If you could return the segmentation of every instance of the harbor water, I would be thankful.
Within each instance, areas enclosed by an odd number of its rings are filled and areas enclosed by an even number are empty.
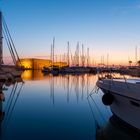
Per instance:
[[[84,74],[80,75],[61,75],[55,76],[48,74],[44,75],[39,71],[24,71],[22,76],[24,83],[20,82],[12,84],[1,83],[1,89],[5,98],[0,101],[1,119],[0,140],[10,140],[11,138],[14,140],[23,140],[27,139],[34,140],[95,140],[101,138],[99,133],[97,135],[98,129],[105,127],[107,125],[112,114],[109,107],[103,105],[101,98],[103,94],[95,85],[98,78],[97,75]]]

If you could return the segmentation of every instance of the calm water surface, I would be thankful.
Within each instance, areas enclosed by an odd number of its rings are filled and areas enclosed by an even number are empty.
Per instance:
[[[101,100],[102,94],[99,89],[98,93],[95,92],[90,96],[92,90],[96,92],[95,84],[97,80],[97,75],[88,75],[90,74],[82,75],[70,75],[60,76],[44,75],[40,72],[36,71],[35,72],[29,71],[25,71],[22,76],[25,83],[18,83],[10,85],[1,83],[1,89],[4,88],[3,93],[0,94],[5,96],[5,101],[0,101],[1,117],[1,128],[0,135],[2,140],[10,140],[11,138],[14,140],[23,140],[27,139],[34,140],[88,140],[96,140],[96,131],[99,127],[103,127],[107,124],[109,119],[112,115],[110,109],[102,104]]]

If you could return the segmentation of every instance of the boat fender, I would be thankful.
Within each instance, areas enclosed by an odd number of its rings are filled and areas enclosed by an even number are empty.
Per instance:
[[[111,105],[113,103],[114,99],[113,95],[109,93],[107,93],[103,95],[102,100],[103,104],[109,106],[107,105]]]

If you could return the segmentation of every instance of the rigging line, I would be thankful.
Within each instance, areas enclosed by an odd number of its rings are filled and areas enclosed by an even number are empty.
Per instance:
[[[92,96],[90,96],[96,107],[102,118],[105,122],[107,122],[105,118],[104,118],[102,113],[94,100]]]
[[[100,127],[100,126],[97,120],[96,119],[95,114],[94,116],[94,111],[93,110],[90,102],[88,98],[87,97],[88,102],[92,115],[93,118],[95,122],[95,124],[99,129]]]
[[[5,39],[10,52],[14,65],[15,63],[15,57],[13,53],[12,48],[10,46],[5,34],[4,29],[3,31],[4,37]]]
[[[99,88],[96,86],[95,86],[88,95],[87,98],[89,98],[89,96],[90,96],[94,93],[98,93]]]
[[[5,25],[9,36],[13,46],[15,52],[18,60],[21,64],[21,62],[16,49],[13,41],[10,33],[8,27],[4,18],[3,16],[3,22]]]
[[[8,35],[8,33],[6,29],[5,24],[3,24],[4,26],[3,25],[4,29],[3,30],[5,34],[5,38],[6,38],[10,48],[13,56],[14,58],[15,63],[13,64],[16,64],[16,57],[14,53],[14,51],[12,47],[12,45],[10,39]]]
[[[13,97],[12,95],[11,99],[7,112],[7,119],[9,114],[9,113],[13,102],[14,96],[16,92],[17,88],[17,82],[15,88],[13,92]],[[5,123],[7,120],[6,118]]]
[[[10,47],[7,39],[3,30],[5,40],[6,40],[7,45],[10,52],[11,58],[12,56],[13,64],[14,62],[14,56],[13,55]]]
[[[15,88],[15,84],[14,84],[9,98],[6,105],[5,110],[7,110],[8,105],[11,99],[13,92]]]
[[[4,129],[7,129],[8,125],[8,123],[11,117],[16,104],[18,98],[20,94],[24,83],[22,83],[20,88],[18,92],[17,91],[17,95],[14,102],[10,112],[9,115],[9,117],[8,117],[6,125],[5,124],[6,128]],[[18,84],[17,83],[17,85],[18,85]]]

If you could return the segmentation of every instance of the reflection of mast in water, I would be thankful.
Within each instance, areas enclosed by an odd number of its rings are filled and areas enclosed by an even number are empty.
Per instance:
[[[68,74],[67,79],[67,103],[69,103],[69,98],[70,90],[69,85],[70,87],[70,76]]]
[[[86,77],[87,75],[87,80],[86,78],[87,82],[86,80],[87,84],[86,87],[87,85],[87,97],[89,94],[89,75],[87,73]]]
[[[84,76],[83,74],[81,80],[82,92],[82,97],[81,95],[82,101],[84,97],[84,93],[85,81]]]
[[[9,122],[13,112],[15,106],[20,93],[23,85],[23,81],[20,88],[19,87],[17,91],[17,87],[18,83],[16,82],[13,86],[12,91],[11,89],[11,93],[8,100],[7,100],[5,108],[3,110],[3,106],[2,102],[5,101],[3,90],[4,90],[3,86],[4,84],[9,86],[13,83],[10,84],[9,82],[8,84],[4,83],[0,83],[0,137],[2,133],[1,134],[2,130],[4,133],[4,131],[7,127],[8,126],[8,122]],[[4,119],[4,115],[6,114],[6,116]],[[18,96],[15,96],[16,95]]]
[[[79,96],[79,76],[75,76],[75,83],[76,81],[75,86],[75,90],[77,101],[78,104]]]
[[[3,108],[2,103],[4,100],[4,95],[2,91],[3,87],[3,83],[0,83],[0,137],[1,135],[2,128],[1,124],[3,120],[4,114],[6,113],[3,112]]]
[[[52,100],[53,104],[53,107],[55,105],[55,101],[54,92],[54,78],[55,77],[51,76],[50,89],[50,96]]]
[[[18,87],[18,83],[16,82],[13,86],[11,93],[6,105],[5,110],[6,117],[3,122],[3,127],[5,130],[8,126],[8,124],[10,120],[14,109],[17,101],[19,97],[21,91],[24,83],[22,82],[20,86],[21,87]]]

